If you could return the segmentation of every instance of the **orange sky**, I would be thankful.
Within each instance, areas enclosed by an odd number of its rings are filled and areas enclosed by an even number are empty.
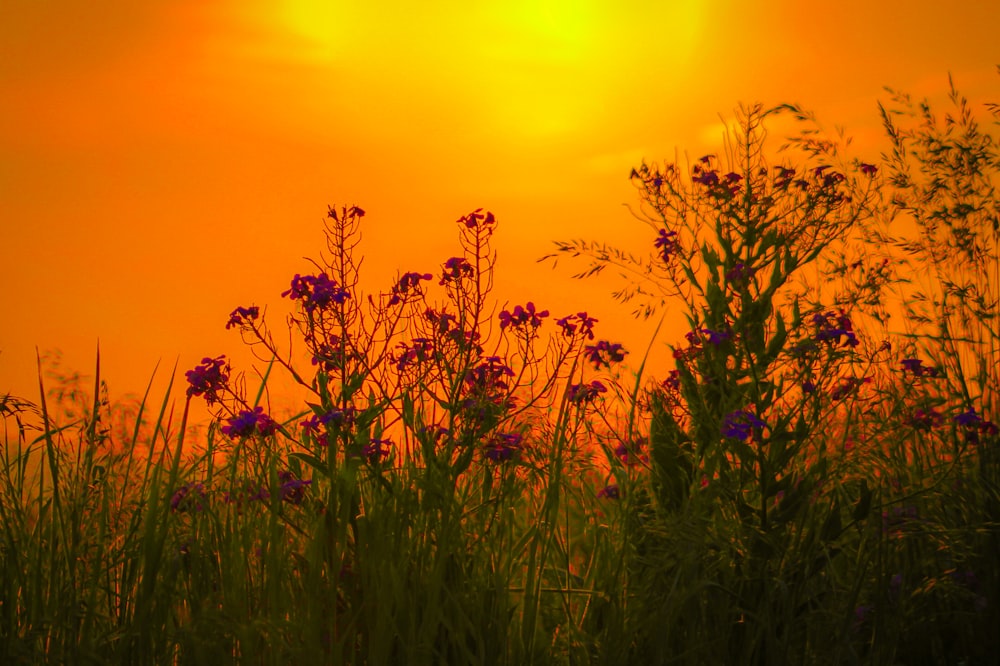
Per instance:
[[[158,359],[181,374],[207,355],[230,354],[243,369],[248,358],[238,336],[223,326],[236,305],[281,305],[278,295],[318,252],[326,204],[357,204],[367,210],[365,269],[370,281],[388,288],[397,269],[433,271],[457,251],[455,219],[481,205],[499,218],[497,296],[513,302],[532,300],[559,315],[587,308],[601,320],[601,334],[640,352],[652,328],[638,325],[607,296],[611,283],[572,281],[569,271],[535,263],[554,239],[595,238],[639,249],[652,235],[623,208],[637,201],[627,175],[643,159],[673,158],[675,148],[698,155],[718,149],[720,118],[741,102],[799,102],[829,124],[842,124],[874,158],[882,147],[876,104],[886,84],[921,96],[940,96],[950,73],[973,101],[996,101],[1000,4],[985,2],[967,4],[854,0],[833,3],[696,1],[323,2],[319,0],[108,0],[5,0],[0,29],[0,392],[36,398],[35,350],[63,350],[66,367],[91,373],[97,339],[101,342],[103,371],[115,396],[142,391]]]

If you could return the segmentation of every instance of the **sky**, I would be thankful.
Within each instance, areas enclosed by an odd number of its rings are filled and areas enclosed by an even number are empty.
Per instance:
[[[280,330],[284,305],[278,296],[322,249],[322,220],[329,204],[364,207],[365,280],[386,291],[399,271],[433,271],[458,252],[456,219],[480,206],[498,216],[496,297],[512,305],[530,300],[561,315],[586,309],[599,318],[601,336],[623,342],[639,358],[652,333],[652,323],[638,324],[608,296],[614,282],[571,280],[571,268],[537,263],[557,239],[588,238],[642,250],[654,237],[625,207],[638,201],[627,175],[639,162],[719,151],[722,122],[740,103],[800,103],[829,125],[842,125],[874,159],[885,148],[876,107],[887,87],[942,100],[950,75],[973,102],[998,101],[999,4],[844,0],[839,3],[692,1],[351,2],[311,0],[50,0],[4,0],[0,22],[0,393],[38,398],[36,353],[61,352],[64,369],[92,374],[98,342],[102,370],[114,397],[141,394],[159,362],[154,397],[176,362],[179,379],[204,356],[229,355],[238,369],[248,370],[252,359],[236,332],[224,330],[230,310],[253,303],[267,307],[272,325]]]

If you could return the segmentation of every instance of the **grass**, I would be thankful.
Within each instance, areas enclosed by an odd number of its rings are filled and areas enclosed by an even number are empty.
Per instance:
[[[636,277],[619,295],[648,316],[663,308],[686,317],[692,333],[674,346],[675,368],[660,378],[622,372],[623,348],[601,337],[585,312],[559,318],[528,303],[498,313],[489,296],[496,258],[489,245],[497,220],[480,210],[458,219],[461,252],[433,273],[401,273],[387,292],[368,298],[357,290],[361,208],[329,209],[326,257],[284,293],[297,307],[292,327],[309,353],[302,359],[278,348],[259,307],[239,307],[229,321],[270,362],[252,396],[221,356],[186,372],[182,411],[174,423],[176,369],[160,401],[146,394],[131,413],[109,400],[97,360],[91,391],[66,378],[40,390],[37,403],[7,395],[0,404],[6,430],[0,481],[3,532],[0,541],[0,661],[7,663],[651,664],[988,664],[1000,649],[1000,441],[997,434],[995,305],[996,235],[972,205],[946,226],[966,241],[962,273],[950,271],[938,237],[894,238],[884,227],[904,212],[924,224],[952,197],[993,199],[990,188],[935,176],[940,165],[924,159],[903,178],[924,133],[959,151],[978,145],[971,115],[954,135],[918,114],[909,132],[885,119],[895,149],[882,166],[847,161],[810,130],[796,146],[799,163],[767,164],[763,128],[771,112],[745,108],[723,158],[702,159],[693,169],[645,164],[633,172],[644,218],[658,236],[650,258],[637,258],[601,244],[559,243],[556,250],[593,259],[586,275],[613,265]],[[279,417],[266,411],[268,377],[286,371],[308,395],[300,412]],[[900,246],[937,281],[917,297],[879,261]],[[195,438],[186,422],[191,401],[205,399],[216,419]],[[902,333],[884,327],[893,295],[910,310]],[[813,268],[823,281],[801,281]]]

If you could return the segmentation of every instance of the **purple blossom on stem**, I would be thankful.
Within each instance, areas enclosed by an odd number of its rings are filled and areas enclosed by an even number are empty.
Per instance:
[[[526,326],[533,328],[537,328],[542,324],[541,319],[549,316],[549,310],[544,310],[537,313],[534,303],[530,301],[524,306],[518,305],[511,311],[503,310],[499,316],[501,331],[509,327],[516,328]]]
[[[492,212],[487,211],[485,214],[481,212],[483,208],[477,208],[476,210],[460,218],[457,222],[463,225],[468,229],[477,229],[483,231],[489,231],[495,226],[496,220]]]
[[[463,257],[452,257],[445,262],[443,266],[442,275],[439,285],[444,285],[448,283],[457,281],[464,277],[469,277],[474,275],[475,271],[472,265]]]
[[[331,279],[324,272],[314,276],[310,275],[302,276],[298,274],[294,276],[289,289],[281,293],[281,297],[288,297],[292,300],[299,301],[304,309],[311,313],[317,308],[324,309],[332,303],[343,304],[350,295],[348,291],[337,284],[336,280]]]
[[[195,396],[204,396],[206,402],[210,405],[220,401],[220,394],[227,386],[230,368],[224,360],[225,356],[221,355],[215,359],[208,357],[203,358],[201,364],[185,373],[189,386],[186,393],[189,398]]]
[[[595,380],[587,384],[571,384],[568,388],[567,397],[570,402],[577,404],[584,404],[589,403],[596,399],[598,395],[607,391],[606,385],[599,381]]]
[[[341,428],[348,427],[354,423],[355,417],[355,411],[352,407],[348,407],[342,410],[336,409],[320,414],[314,414],[309,418],[300,423],[304,435],[315,437],[321,426],[328,431],[332,428]],[[319,443],[326,445],[325,441]]]
[[[614,500],[618,500],[620,497],[620,487],[616,484],[611,484],[601,489],[597,494],[598,498]]]
[[[832,342],[834,346],[838,345],[855,347],[859,344],[850,319],[842,308],[839,313],[829,312],[823,314],[818,313],[813,316],[813,322],[817,330],[815,340],[822,342],[826,341]],[[841,345],[841,338],[845,339]]]
[[[171,510],[180,513],[191,511],[199,512],[202,511],[207,500],[207,496],[204,485],[200,482],[186,484],[177,489],[173,494],[170,501]]]
[[[909,372],[914,375],[919,377],[924,376],[935,377],[940,373],[936,367],[924,366],[922,360],[917,358],[906,358],[901,360],[901,365],[905,371]]]
[[[278,424],[265,414],[261,406],[257,406],[252,410],[245,410],[228,419],[228,425],[222,427],[221,432],[233,439],[249,437],[257,433],[263,436],[269,436],[274,434],[278,428]]]
[[[485,454],[488,459],[496,463],[504,462],[510,460],[517,451],[521,449],[522,437],[519,433],[497,433],[489,443],[486,448]]]
[[[390,439],[386,439],[372,438],[369,442],[362,447],[362,456],[367,459],[370,464],[376,464],[382,460],[387,458],[391,453],[394,442]]]
[[[676,231],[669,231],[661,228],[658,232],[658,236],[653,245],[660,250],[660,255],[664,263],[670,263],[670,258],[676,254],[679,248],[679,239]]]
[[[767,424],[751,411],[745,409],[743,410],[737,410],[726,415],[724,424],[722,430],[723,437],[745,441],[753,435],[755,430],[760,430],[768,426]]]
[[[593,345],[587,345],[584,350],[586,358],[589,362],[594,364],[596,370],[602,367],[610,367],[613,363],[619,363],[623,361],[627,352],[620,343],[611,343],[605,340],[602,340]]]
[[[573,337],[578,331],[589,340],[593,340],[595,336],[593,330],[593,326],[599,320],[588,316],[587,312],[580,312],[574,315],[569,315],[557,320],[556,325],[562,329],[565,337]]]
[[[911,415],[907,422],[911,427],[918,430],[929,431],[941,425],[943,421],[943,416],[938,410],[931,408],[926,410],[922,408],[917,408]]]
[[[229,319],[226,325],[227,330],[234,327],[245,328],[250,328],[259,315],[259,306],[251,306],[249,307],[238,307],[230,313]]]
[[[872,164],[861,162],[859,165],[859,169],[861,173],[869,177],[874,177],[877,172],[877,167]]]
[[[406,298],[408,294],[420,294],[420,280],[428,281],[433,279],[433,274],[427,273],[407,272],[401,276],[397,283],[392,290],[392,295],[389,301],[389,305],[394,305],[400,302]]]
[[[282,501],[297,505],[303,501],[305,495],[306,487],[313,482],[310,480],[304,480],[295,478],[291,471],[282,471],[278,473],[278,479],[281,484],[279,492]]]

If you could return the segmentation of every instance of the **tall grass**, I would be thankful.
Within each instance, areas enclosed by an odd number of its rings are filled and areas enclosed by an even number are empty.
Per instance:
[[[492,300],[495,217],[479,209],[457,220],[460,251],[433,272],[401,272],[381,293],[361,293],[359,249],[364,211],[355,206],[328,209],[325,253],[283,293],[297,308],[289,324],[298,347],[279,346],[261,307],[238,306],[227,321],[268,365],[254,388],[220,355],[187,370],[180,404],[172,386],[154,403],[149,391],[127,415],[108,399],[98,359],[90,391],[67,379],[40,383],[38,404],[9,396],[3,399],[0,663],[660,664],[993,663],[999,647],[1000,561],[996,366],[996,198],[989,184],[1000,163],[957,93],[958,115],[940,129],[923,110],[910,130],[888,106],[883,112],[893,148],[880,165],[845,158],[840,145],[810,125],[774,159],[765,128],[775,112],[810,121],[798,108],[746,108],[737,118],[723,156],[705,156],[693,166],[642,164],[631,175],[653,235],[649,257],[637,257],[600,243],[558,242],[557,253],[591,257],[583,276],[614,266],[635,277],[618,294],[642,315],[684,316],[691,332],[673,345],[675,368],[621,372],[628,350],[599,336],[597,322],[585,312],[552,314],[531,302],[501,309]],[[965,245],[960,283],[937,236],[906,237],[897,220],[908,214],[918,230],[942,210],[965,214],[945,227]],[[281,417],[269,410],[268,379],[286,372],[307,396],[300,412]],[[892,248],[901,247],[940,291],[911,291]],[[193,400],[205,400],[215,417],[207,432],[193,438],[186,419]],[[957,161],[985,176],[952,177],[944,165]],[[930,159],[940,144],[978,157]]]

